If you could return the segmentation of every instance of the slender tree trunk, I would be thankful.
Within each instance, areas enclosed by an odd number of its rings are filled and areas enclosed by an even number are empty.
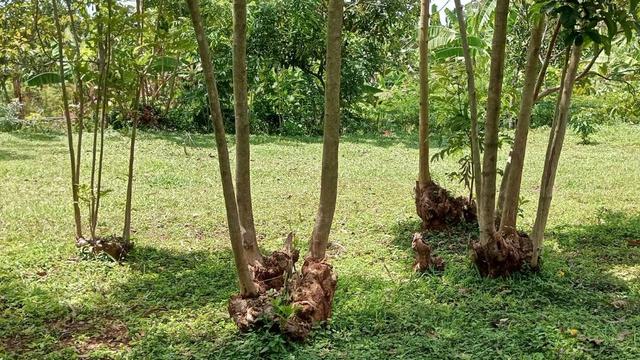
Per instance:
[[[25,111],[25,106],[23,96],[22,88],[21,75],[19,71],[14,71],[12,78],[13,93],[13,97],[18,100],[19,105],[18,118],[20,119],[24,119]]]
[[[554,28],[545,57],[536,82],[535,87],[534,96],[535,94],[535,101],[537,101],[540,92],[545,79],[546,75],[557,41],[558,36],[561,28],[561,23],[558,19]]]
[[[11,101],[6,85],[6,78],[3,77],[1,81],[0,82],[2,89],[4,97],[6,103],[8,103]]]
[[[71,24],[71,30],[74,40],[74,49],[76,60],[76,65],[74,70],[79,101],[78,126],[78,136],[76,158],[75,183],[79,186],[80,182],[82,143],[84,124],[85,101],[84,86],[81,74],[78,68],[81,62],[80,44],[81,44],[78,34],[77,27],[73,17],[73,12],[72,5],[70,0],[66,0],[67,9]]]
[[[134,167],[136,134],[139,116],[138,107],[139,109],[140,89],[142,82],[142,72],[138,74],[138,84],[136,93],[134,98],[133,117],[128,169],[127,186],[125,209],[125,216],[123,230],[123,241],[125,244],[130,242],[131,224],[132,198],[132,191]],[[140,51],[143,52],[144,37],[144,5],[143,0],[136,0],[136,7],[137,13],[140,19],[139,30],[139,43]]]
[[[97,42],[98,68],[99,70],[94,111],[93,118],[93,131],[92,154],[91,170],[90,189],[91,193],[90,210],[89,219],[90,217],[90,224],[91,238],[96,239],[96,225],[97,221],[94,219],[95,215],[96,199],[96,190],[95,186],[97,162],[97,152],[100,112],[102,108],[102,102],[105,101],[106,77],[106,51],[103,36],[103,23],[99,17],[97,27]],[[100,15],[100,6],[96,6],[96,13]]]
[[[431,183],[429,151],[429,79],[428,75],[429,67],[429,36],[430,0],[421,0],[421,8],[419,28],[419,57],[420,61],[419,68],[420,82],[419,86],[420,92],[419,127],[419,168],[418,185],[420,191]],[[417,196],[422,192],[417,191]]]
[[[53,10],[53,15],[56,29],[56,33],[58,45],[58,52],[59,70],[61,81],[61,87],[63,103],[64,114],[66,122],[68,145],[70,161],[71,174],[72,192],[75,226],[76,224],[76,239],[82,238],[82,231],[80,211],[79,205],[78,186],[76,179],[75,155],[74,153],[73,134],[68,96],[66,86],[65,77],[63,47],[63,41],[62,30],[59,19],[57,0],[52,0]]]
[[[246,48],[246,21],[247,15],[246,0],[234,0],[233,14],[234,18],[233,25],[234,29],[233,42],[233,72],[236,142],[236,192],[239,217],[244,249],[247,260],[250,264],[263,261],[257,243],[252,206],[251,191],[250,160],[250,127],[248,113]]]
[[[575,82],[582,51],[582,46],[577,45],[573,45],[560,98],[558,105],[557,122],[553,133],[550,134],[549,144],[540,189],[537,214],[531,237],[534,246],[531,266],[538,267],[538,259],[541,250],[544,237],[544,232],[548,218],[553,192],[554,184],[566,130],[568,120],[573,89]]]
[[[504,205],[502,210],[501,217],[500,230],[506,234],[516,233],[517,214],[527,141],[531,116],[535,98],[535,92],[536,80],[538,73],[538,58],[540,51],[541,43],[545,25],[545,16],[541,15],[532,29],[527,58],[521,104],[518,116],[518,121],[510,162],[510,170],[508,174],[505,191]]]
[[[107,87],[112,51],[112,41],[111,37],[112,21],[112,0],[107,0],[108,21],[105,41],[106,45],[105,50],[105,74],[104,85],[101,114],[100,129],[100,147],[97,171],[96,193],[95,202],[95,207],[93,215],[93,233],[95,233],[97,227],[101,196],[102,194],[101,188],[104,152],[104,135],[107,124],[108,86]]]
[[[238,212],[231,170],[228,150],[219,98],[209,46],[205,33],[200,12],[199,0],[186,0],[189,9],[198,46],[198,51],[201,59],[208,95],[217,148],[219,168],[222,184],[229,230],[231,243],[240,284],[240,291],[242,296],[254,296],[258,293],[248,267],[247,259],[244,255]]]
[[[329,0],[327,24],[326,59],[327,68],[326,77],[323,152],[320,197],[320,203],[316,218],[310,247],[311,257],[317,260],[324,259],[336,205],[338,176],[338,158],[340,119],[340,100],[342,45],[343,0]]]
[[[511,169],[511,161],[513,153],[513,148],[509,152],[508,156],[503,172],[501,179],[498,195],[496,207],[495,220],[499,222],[501,218],[504,205],[505,198],[505,194],[508,180]]]
[[[455,0],[455,7],[459,24],[461,40],[466,69],[470,112],[471,124],[471,146],[472,154],[473,180],[475,184],[475,188],[477,200],[478,209],[480,209],[479,199],[482,187],[481,174],[481,162],[479,142],[478,127],[477,93],[475,83],[475,77],[474,66],[468,42],[467,33],[467,26],[463,8],[460,0]],[[477,219],[482,220],[481,215]]]
[[[489,93],[487,103],[484,145],[484,154],[482,174],[482,192],[480,198],[481,209],[479,213],[482,218],[480,230],[480,242],[483,247],[495,240],[495,224],[494,220],[496,200],[496,177],[499,121],[502,86],[504,74],[505,51],[509,0],[497,0],[495,15],[495,23],[492,43],[489,88]]]

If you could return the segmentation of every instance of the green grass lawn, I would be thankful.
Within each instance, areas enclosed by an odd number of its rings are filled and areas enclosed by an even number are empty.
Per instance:
[[[596,145],[579,145],[577,136],[569,136],[561,159],[549,224],[542,272],[492,280],[480,278],[468,259],[466,247],[470,234],[460,230],[432,236],[432,242],[448,264],[443,274],[418,276],[412,273],[411,234],[420,228],[413,202],[417,157],[416,141],[412,138],[344,138],[341,145],[338,206],[332,233],[331,260],[339,277],[332,322],[304,344],[293,344],[264,331],[240,335],[226,313],[227,299],[237,291],[212,135],[197,135],[186,141],[182,135],[142,132],[138,145],[134,194],[133,226],[136,249],[122,266],[105,260],[82,260],[74,246],[72,210],[65,137],[57,134],[20,132],[0,133],[0,358],[145,358],[152,359],[201,358],[241,359],[516,358],[640,358],[640,248],[629,241],[640,240],[640,127],[634,126],[605,127],[596,135]],[[319,196],[321,140],[255,136],[252,145],[253,199],[260,244],[267,251],[278,249],[289,230],[297,234],[297,246],[306,252]],[[104,188],[112,190],[103,200],[99,224],[100,235],[121,234],[126,185],[128,138],[114,131],[106,135]],[[529,231],[533,221],[547,136],[545,128],[531,134],[522,194],[526,200],[521,227]],[[435,179],[459,195],[463,187],[448,180],[444,174],[457,168],[456,159],[433,163]],[[86,165],[81,176],[86,184],[89,170]],[[89,143],[82,156],[89,160]]]

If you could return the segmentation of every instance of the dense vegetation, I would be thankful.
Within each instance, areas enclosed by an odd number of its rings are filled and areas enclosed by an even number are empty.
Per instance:
[[[268,0],[249,3],[247,42],[251,125],[254,132],[300,135],[317,135],[321,131],[324,64],[324,6],[321,0],[286,1]],[[137,81],[136,71],[144,68],[149,125],[188,131],[211,131],[204,83],[186,6],[182,0],[145,1],[145,46],[142,57],[138,55],[134,9],[130,3],[113,3],[113,52],[109,81],[112,86],[111,125],[117,128],[126,126],[125,119]],[[345,7],[343,86],[343,131],[355,133],[406,132],[417,131],[418,116],[416,20],[419,14],[419,1],[393,0],[389,1],[358,1]],[[0,46],[4,49],[0,65],[0,82],[3,86],[2,111],[21,112],[25,119],[37,122],[49,117],[59,117],[62,105],[57,86],[41,85],[53,80],[35,75],[56,72],[54,31],[50,1],[5,1],[1,15],[4,30],[0,37]],[[640,47],[637,41],[626,43],[620,37],[609,56],[602,54],[576,87],[572,120],[577,131],[607,123],[640,122],[636,92],[640,62]],[[432,122],[437,129],[432,136],[444,138],[468,113],[463,59],[456,56],[458,25],[453,12],[447,9],[432,17],[430,48],[433,52],[431,64]],[[202,2],[208,38],[213,52],[224,119],[229,126],[233,123],[233,106],[231,42],[231,8],[226,0]],[[504,84],[505,100],[501,123],[506,127],[515,122],[523,78],[529,27],[526,2],[514,1],[509,16],[508,59]],[[480,101],[486,97],[494,1],[483,0],[466,7],[470,37],[477,63],[477,78]],[[95,80],[95,44],[97,31],[92,1],[72,1],[82,42],[81,70],[91,85]],[[540,100],[534,108],[533,126],[549,125],[553,116],[554,99],[551,95]],[[562,50],[559,44],[554,52],[545,89],[557,86],[562,66]],[[23,107],[20,111],[9,102],[16,97],[22,99]],[[591,59],[591,50],[585,50],[583,70]],[[544,33],[547,40],[552,36],[552,26]],[[64,39],[70,46],[73,40],[68,34]]]

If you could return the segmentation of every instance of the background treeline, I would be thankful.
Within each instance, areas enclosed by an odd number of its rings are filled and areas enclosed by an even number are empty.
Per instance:
[[[72,1],[81,43],[81,58],[68,65],[68,79],[79,70],[88,86],[85,96],[89,103],[95,102],[98,72],[96,46],[99,23],[112,25],[112,40],[108,84],[110,100],[108,122],[114,128],[128,127],[131,122],[128,115],[138,83],[138,73],[144,74],[140,126],[185,131],[211,132],[204,81],[186,6],[180,0],[150,0],[145,2],[144,52],[138,48],[138,24],[134,3],[115,2],[109,19],[95,21],[95,16],[105,16],[91,0]],[[322,129],[325,62],[326,2],[321,0],[266,0],[248,3],[248,55],[249,103],[252,132],[291,135],[319,135]],[[345,6],[342,88],[343,133],[413,132],[418,127],[418,58],[415,20],[419,15],[419,3],[407,0],[352,1]],[[3,127],[48,123],[63,113],[57,72],[55,30],[50,1],[0,1],[2,29],[0,33],[0,117]],[[588,136],[599,124],[615,122],[640,123],[640,103],[636,94],[640,73],[640,46],[637,42],[627,43],[621,39],[608,57],[602,51],[586,49],[575,92],[571,121],[572,128]],[[448,10],[439,13],[434,6],[430,30],[431,67],[430,74],[432,137],[463,142],[469,127],[465,71],[455,14]],[[233,133],[232,46],[231,8],[227,0],[213,0],[202,3],[208,39],[213,53],[223,114],[228,130]],[[529,32],[527,17],[529,1],[514,1],[509,13],[509,28],[501,122],[504,128],[513,126],[517,117]],[[467,5],[469,41],[475,60],[480,103],[485,102],[489,65],[489,52],[493,30],[494,0],[480,0]],[[541,93],[552,95],[561,75],[563,42],[561,38],[552,54],[549,75]],[[553,117],[556,96],[542,96],[535,105],[531,126],[549,125]],[[64,33],[66,58],[73,59],[73,35]],[[74,114],[79,100],[72,81],[68,81]],[[545,45],[553,34],[553,25],[545,30]]]

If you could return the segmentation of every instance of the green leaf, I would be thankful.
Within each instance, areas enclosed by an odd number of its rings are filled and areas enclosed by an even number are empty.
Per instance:
[[[161,57],[153,59],[149,67],[149,72],[154,74],[157,73],[165,72],[169,71],[173,71],[181,66],[182,62],[178,59],[174,57],[164,56],[166,57]]]
[[[61,82],[60,74],[56,72],[44,72],[46,73],[41,73],[34,76],[27,80],[27,86],[40,86],[52,84],[57,84]]]

